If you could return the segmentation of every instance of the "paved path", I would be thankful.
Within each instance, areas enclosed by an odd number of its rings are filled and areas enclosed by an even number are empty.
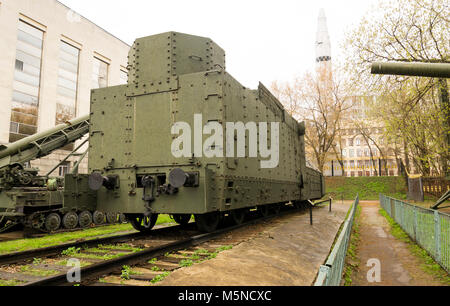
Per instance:
[[[407,244],[397,239],[390,234],[390,227],[386,219],[379,214],[380,206],[378,202],[361,202],[360,233],[360,241],[357,252],[360,262],[359,270],[355,274],[353,278],[353,286],[441,286],[442,284],[420,268],[421,263],[419,259],[411,253]],[[367,273],[373,266],[367,267],[367,262],[372,259],[378,259],[381,265],[381,282],[377,283],[370,283],[367,279]]]

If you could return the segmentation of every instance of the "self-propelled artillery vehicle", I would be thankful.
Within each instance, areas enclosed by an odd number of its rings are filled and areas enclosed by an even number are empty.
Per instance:
[[[73,143],[89,133],[89,116],[84,116],[70,121],[43,132],[25,138],[6,146],[0,146],[0,232],[5,230],[17,224],[21,224],[28,228],[51,232],[61,228],[70,229],[89,227],[92,223],[101,224],[106,220],[105,214],[95,210],[95,200],[96,194],[87,188],[87,183],[80,183],[88,179],[87,175],[77,174],[78,164],[86,154],[82,154],[72,173],[66,175],[64,179],[48,177],[58,165],[48,174],[42,176],[38,175],[39,169],[27,167],[30,161],[49,155],[56,150]],[[86,139],[61,162],[63,162],[79,150],[87,141]],[[72,187],[64,191],[64,183]],[[113,218],[111,213],[108,218]]]

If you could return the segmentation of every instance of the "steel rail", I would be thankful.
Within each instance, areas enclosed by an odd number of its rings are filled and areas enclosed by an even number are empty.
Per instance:
[[[93,239],[80,241],[53,246],[42,248],[0,255],[0,266],[5,265],[18,263],[35,258],[44,257],[48,257],[56,255],[60,255],[62,251],[72,247],[81,247],[85,246],[90,247],[100,244],[115,243],[126,241],[133,239],[140,239],[165,234],[163,233],[181,230],[182,226],[178,225],[176,226],[171,226],[159,228],[147,233],[138,232],[134,233]]]
[[[123,265],[127,265],[131,266],[164,254],[170,252],[175,251],[200,244],[218,237],[226,233],[251,225],[263,222],[275,218],[295,213],[300,210],[295,209],[291,209],[281,213],[259,218],[242,223],[242,224],[220,229],[214,232],[198,235],[160,246],[148,248],[141,251],[84,267],[80,269],[81,277],[85,279],[81,282],[84,284],[92,282],[92,278],[101,276],[114,271],[121,269]],[[75,285],[67,282],[67,273],[60,273],[60,274],[24,284],[21,286],[60,286]]]

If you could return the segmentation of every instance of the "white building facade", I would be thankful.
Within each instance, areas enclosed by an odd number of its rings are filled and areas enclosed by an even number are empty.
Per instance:
[[[8,144],[38,132],[44,131],[56,125],[89,113],[91,89],[127,83],[127,57],[130,46],[70,9],[56,0],[1,0],[0,5],[0,44],[1,48],[0,59],[0,144]],[[33,167],[39,167],[43,174],[58,163],[67,153],[71,146],[40,160],[31,162]],[[52,175],[64,175],[77,159],[73,157]],[[86,169],[86,162],[80,168],[81,172]]]

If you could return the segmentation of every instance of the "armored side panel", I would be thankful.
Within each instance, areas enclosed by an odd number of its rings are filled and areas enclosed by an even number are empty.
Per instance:
[[[307,173],[307,177],[305,187],[305,194],[308,194],[307,199],[315,200],[320,199],[324,196],[325,192],[325,186],[324,179],[323,175],[319,172],[313,169],[309,168],[307,168],[306,173]]]
[[[37,211],[43,211],[61,208],[63,203],[63,194],[62,190],[54,191],[49,191],[45,188],[13,188],[11,189],[0,193],[0,200],[1,204],[0,212],[0,216],[13,217],[23,217]]]
[[[156,91],[160,82],[164,83],[173,81],[173,77],[181,75],[217,69],[226,69],[225,64],[225,52],[209,38],[195,36],[173,32],[169,32],[148,37],[137,39],[131,49],[129,56],[129,82],[131,91],[138,89],[151,91],[153,87]]]
[[[88,182],[89,176],[85,174],[66,174],[64,180],[64,207],[60,212],[64,213],[71,210],[82,211],[88,210],[92,212],[96,210],[97,202],[97,196],[96,192],[90,189]]]

